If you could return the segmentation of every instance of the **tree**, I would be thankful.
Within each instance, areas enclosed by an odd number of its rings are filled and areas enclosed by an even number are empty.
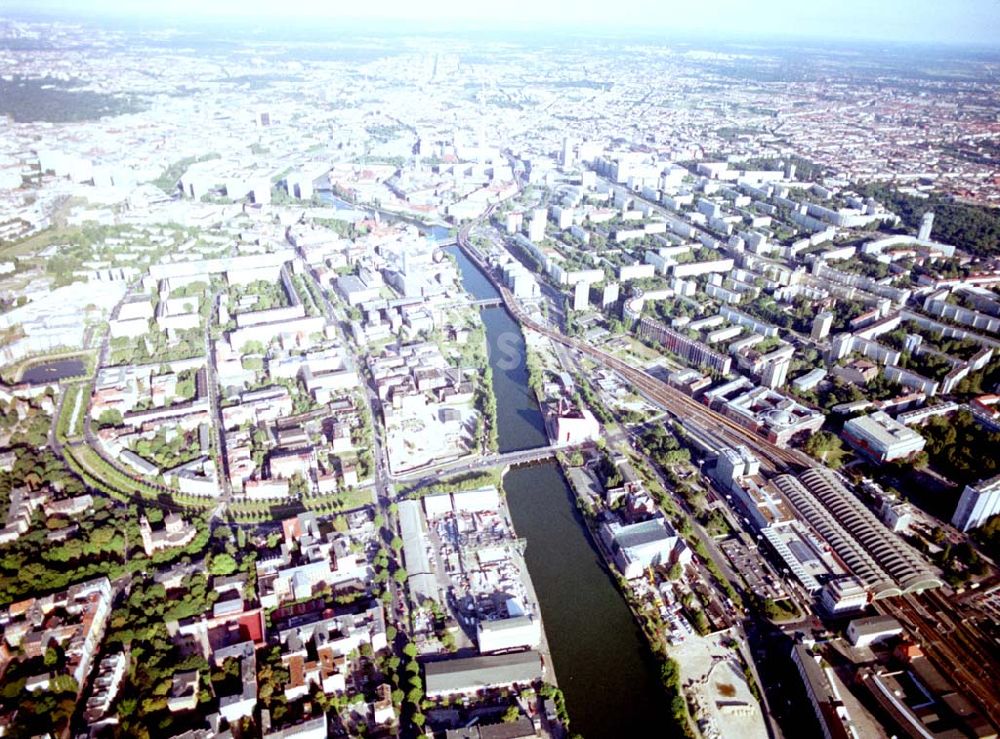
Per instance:
[[[502,721],[505,723],[513,723],[517,721],[520,715],[520,710],[516,704],[512,704],[507,708],[502,717]]]
[[[252,340],[245,343],[241,348],[241,355],[252,354],[260,354],[264,353],[265,349],[264,345],[259,341]]]
[[[123,422],[123,417],[120,411],[116,409],[107,409],[101,413],[97,420],[99,429],[120,426]]]
[[[836,435],[825,431],[819,431],[808,438],[803,447],[807,454],[828,463],[829,467],[836,468],[840,466],[840,458],[844,450],[840,440]]]
[[[58,663],[60,658],[57,650],[50,646],[45,651],[43,660],[46,667],[53,667]]]
[[[220,553],[211,558],[209,566],[209,573],[213,575],[222,576],[229,575],[236,571],[238,566],[236,561],[230,554],[224,553]]]

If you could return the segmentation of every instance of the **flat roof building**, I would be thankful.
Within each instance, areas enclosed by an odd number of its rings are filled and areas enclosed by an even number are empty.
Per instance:
[[[779,447],[786,447],[793,438],[800,435],[809,435],[819,430],[826,419],[822,413],[807,407],[776,391],[765,387],[754,387],[733,398],[714,404],[721,405],[721,412],[741,425],[764,437]]]
[[[863,611],[867,606],[869,598],[868,592],[859,579],[852,576],[846,576],[829,581],[823,588],[819,597],[820,605],[827,614],[834,616],[839,616]]]
[[[477,639],[481,653],[499,652],[521,648],[535,648],[541,643],[541,621],[536,617],[529,614],[507,618],[479,622],[477,629]]]
[[[720,450],[714,473],[715,478],[728,487],[734,482],[743,477],[756,475],[759,471],[760,464],[758,459],[743,444],[733,448],[724,448]]]
[[[791,383],[794,389],[799,392],[808,392],[814,388],[825,379],[827,374],[825,370],[821,368],[816,368],[798,377]]]
[[[832,668],[821,665],[820,657],[813,655],[804,644],[796,644],[792,650],[792,659],[798,670],[825,739],[846,739],[853,736],[860,736],[844,704],[833,685],[829,672]]]
[[[119,454],[119,459],[143,475],[152,476],[159,474],[159,467],[153,464],[137,454],[127,449],[123,449]]]
[[[420,500],[407,500],[399,503],[398,509],[401,537],[403,541],[403,555],[408,575],[410,589],[416,599],[427,597],[434,599],[439,597],[438,586],[431,569],[428,547],[429,538],[425,521],[421,511]]]
[[[746,477],[731,485],[730,490],[755,527],[760,530],[775,526],[787,524],[795,520],[795,517],[786,501],[769,484],[761,485],[758,478],[752,477]]]
[[[708,367],[724,375],[729,374],[732,360],[729,356],[715,351],[705,344],[697,340],[691,339],[659,322],[648,318],[643,318],[640,322],[638,333],[642,337],[655,341],[671,352],[693,365]]]
[[[902,634],[903,628],[898,620],[890,616],[879,615],[855,619],[850,622],[846,631],[848,639],[853,646],[864,647],[876,642]]]
[[[839,565],[813,533],[800,521],[796,520],[781,526],[771,526],[760,531],[762,535],[792,574],[808,593],[817,593],[824,583],[844,574],[843,568]]]
[[[924,449],[925,441],[920,434],[895,420],[883,411],[878,411],[870,415],[857,417],[846,422],[843,429],[843,436],[852,446],[879,462],[886,462],[905,458]]]

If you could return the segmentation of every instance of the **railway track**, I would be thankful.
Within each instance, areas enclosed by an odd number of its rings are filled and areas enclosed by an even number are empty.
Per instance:
[[[969,695],[994,725],[1000,725],[1000,696],[997,691],[995,676],[1000,674],[1000,663],[994,650],[961,616],[940,592],[927,591],[919,595],[909,595],[874,602],[876,609],[901,621],[917,635],[925,654],[932,664],[948,677],[958,690]]]
[[[762,466],[772,473],[797,472],[815,466],[815,462],[800,452],[779,447],[739,424],[689,397],[642,370],[587,343],[540,324],[525,314],[506,286],[496,279],[491,268],[468,241],[470,226],[466,226],[459,232],[458,243],[488,278],[500,294],[506,308],[522,325],[586,356],[620,375],[650,399],[677,417],[695,419],[716,434],[731,443],[745,445],[761,459]]]
[[[961,613],[952,601],[939,592],[931,590],[920,594],[876,601],[876,610],[894,616],[913,630],[920,639],[931,662],[963,692],[967,692],[994,725],[1000,725],[1000,692],[996,687],[1000,664],[995,644]],[[459,231],[458,243],[498,290],[507,309],[522,325],[588,357],[619,375],[655,403],[662,406],[675,417],[693,419],[723,441],[744,445],[760,458],[762,468],[772,473],[799,473],[818,464],[804,453],[779,447],[723,415],[707,407],[638,368],[591,345],[540,324],[525,314],[506,286],[502,284],[468,240],[473,223]],[[494,206],[484,216],[489,219]]]

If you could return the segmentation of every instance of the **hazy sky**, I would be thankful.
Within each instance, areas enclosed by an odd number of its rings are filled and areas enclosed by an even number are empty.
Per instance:
[[[1000,46],[1000,0],[703,0],[633,0],[621,3],[599,0],[375,0],[371,3],[331,0],[0,0],[0,15],[4,9],[82,13],[106,13],[203,17],[281,18],[368,21],[396,20],[446,28],[471,25],[498,29],[638,31],[757,36],[767,34],[821,38],[853,38],[895,40],[903,42],[973,43]]]

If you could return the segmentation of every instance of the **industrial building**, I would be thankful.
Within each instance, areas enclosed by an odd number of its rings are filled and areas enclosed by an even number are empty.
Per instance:
[[[538,647],[541,641],[542,633],[541,621],[538,617],[531,615],[521,615],[512,617],[492,620],[480,621],[477,628],[477,639],[480,652],[485,653],[499,652]]]
[[[690,554],[677,534],[663,517],[657,517],[649,520],[624,526],[616,523],[606,524],[602,527],[601,536],[612,554],[615,561],[626,580],[642,576],[647,567],[658,565],[669,565],[676,561],[689,561]]]
[[[774,479],[774,483],[796,509],[826,540],[840,558],[873,594],[875,598],[889,597],[941,586],[938,576],[916,551],[885,527],[839,480],[834,472],[825,468],[812,468],[797,478],[785,474]]]

